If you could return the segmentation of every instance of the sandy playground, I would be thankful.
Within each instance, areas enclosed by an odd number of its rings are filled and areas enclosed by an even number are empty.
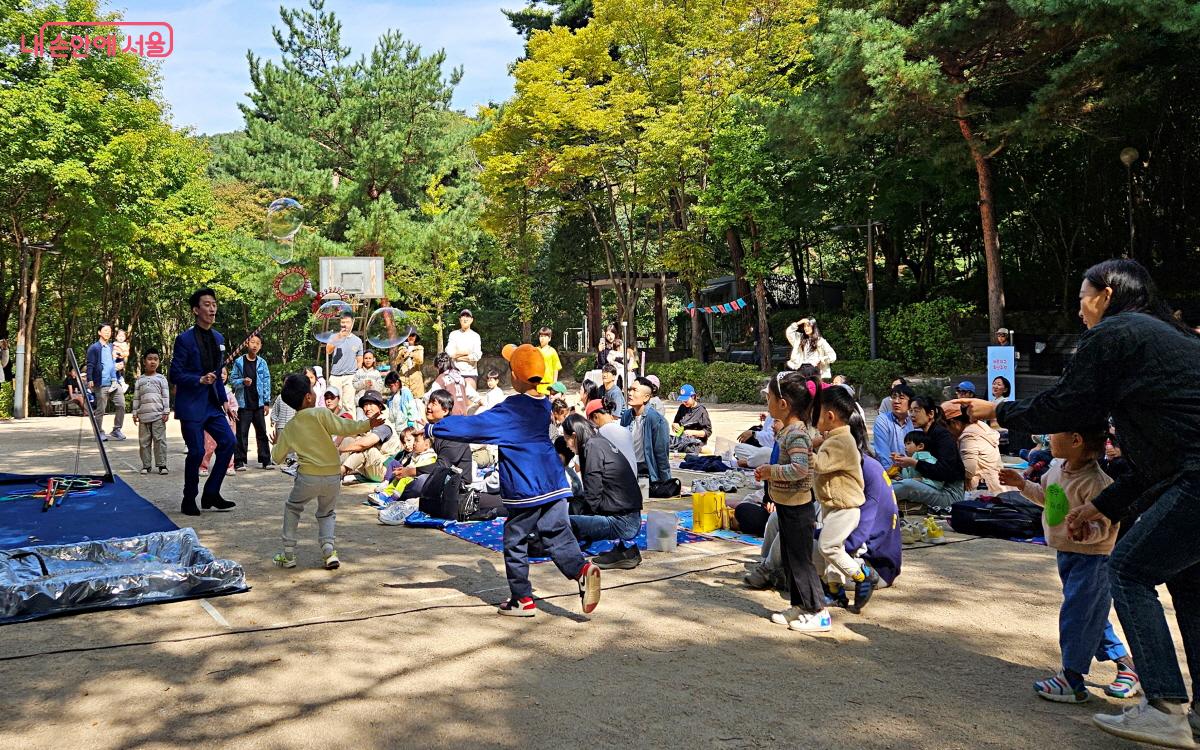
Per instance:
[[[359,503],[368,486],[347,488],[338,509],[339,571],[322,570],[310,516],[301,525],[300,567],[286,571],[271,566],[290,477],[256,468],[227,479],[223,495],[239,504],[234,512],[189,519],[178,513],[184,455],[177,422],[170,422],[171,476],[139,476],[136,438],[109,445],[115,471],[218,554],[241,562],[252,590],[235,596],[81,615],[0,627],[0,668],[6,687],[0,700],[0,747],[9,748],[300,748],[480,747],[901,748],[1135,747],[1092,728],[1090,714],[1122,705],[1095,690],[1092,702],[1077,707],[1039,701],[1030,685],[1058,668],[1056,617],[1060,596],[1052,550],[1032,545],[949,535],[950,544],[907,550],[898,585],[877,594],[863,616],[835,610],[833,633],[818,637],[796,634],[765,619],[784,604],[776,593],[748,591],[739,581],[756,548],[722,540],[685,545],[673,554],[648,552],[634,571],[605,571],[603,600],[592,617],[581,616],[575,587],[548,564],[532,566],[541,612],[533,621],[498,617],[493,606],[507,597],[501,555],[438,531],[379,526],[375,512]],[[81,420],[71,417],[0,423],[0,450],[6,472],[74,471]],[[755,420],[760,407],[710,406],[717,433],[731,438]],[[100,463],[85,432],[79,472],[96,471]],[[1105,684],[1115,670],[1102,664],[1090,681]],[[684,508],[683,502],[652,501],[651,507]]]

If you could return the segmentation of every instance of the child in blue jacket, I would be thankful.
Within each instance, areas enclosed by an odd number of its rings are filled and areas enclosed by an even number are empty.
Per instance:
[[[426,435],[453,441],[498,445],[501,497],[509,513],[504,527],[504,559],[511,597],[497,609],[501,615],[532,617],[537,611],[528,577],[528,540],[533,533],[540,537],[548,554],[562,574],[578,582],[584,613],[591,613],[598,604],[601,591],[599,569],[584,558],[569,523],[568,501],[572,493],[555,450],[548,437],[551,407],[548,399],[538,386],[548,386],[543,355],[532,345],[524,344],[519,347],[505,346],[504,355],[511,363],[513,387],[517,392],[493,408],[472,416],[450,416],[426,427]]]

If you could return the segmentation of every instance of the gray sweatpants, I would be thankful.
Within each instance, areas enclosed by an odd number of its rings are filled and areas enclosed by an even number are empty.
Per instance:
[[[285,551],[291,552],[297,547],[296,536],[301,514],[308,502],[315,499],[317,503],[315,514],[318,526],[318,539],[323,552],[328,548],[333,548],[335,541],[335,504],[341,485],[341,477],[337,475],[329,476],[312,476],[296,473],[292,491],[285,503],[282,533],[282,540]]]
[[[830,583],[838,582],[845,584],[861,571],[861,563],[845,551],[845,541],[858,526],[861,516],[861,508],[839,509],[822,508],[821,531],[813,552],[814,565],[823,581]]]
[[[93,386],[95,420],[99,431],[103,434],[103,420],[109,401],[112,400],[114,407],[114,416],[113,431],[121,432],[126,409],[124,396],[121,392],[109,393],[110,386],[101,386],[97,384]]]

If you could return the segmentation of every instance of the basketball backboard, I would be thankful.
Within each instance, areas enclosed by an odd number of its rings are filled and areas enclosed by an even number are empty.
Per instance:
[[[321,290],[337,287],[344,289],[347,295],[363,299],[377,299],[385,297],[384,280],[384,259],[380,257],[334,256],[324,256],[319,258],[319,281]]]

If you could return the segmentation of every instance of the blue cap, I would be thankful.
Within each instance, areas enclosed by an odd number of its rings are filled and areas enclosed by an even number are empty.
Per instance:
[[[968,391],[972,393],[978,393],[977,389],[973,383],[969,381],[961,381],[957,386],[957,390],[964,391]]]
[[[685,384],[680,389],[678,400],[683,401],[687,400],[696,396],[696,390],[691,384]]]

